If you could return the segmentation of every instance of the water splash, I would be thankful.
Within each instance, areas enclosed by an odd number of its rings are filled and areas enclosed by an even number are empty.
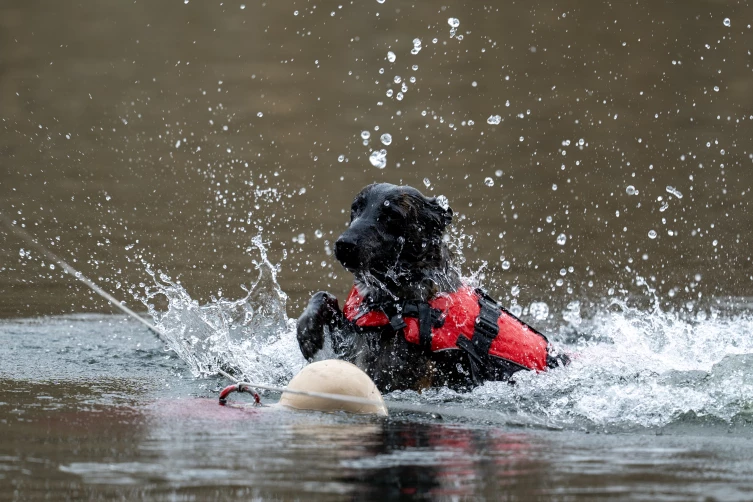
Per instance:
[[[304,364],[295,336],[294,322],[286,317],[286,296],[277,283],[277,267],[268,260],[266,249],[261,237],[257,235],[248,251],[258,253],[259,261],[253,261],[259,276],[243,298],[237,300],[215,299],[203,306],[194,300],[182,286],[160,271],[155,272],[147,265],[147,271],[153,280],[153,285],[145,287],[145,296],[140,299],[147,307],[156,325],[167,335],[169,348],[176,352],[188,365],[195,376],[215,375],[218,368],[235,372],[252,381],[277,385],[286,383]],[[160,296],[168,299],[167,311],[161,312],[154,307],[153,300]]]
[[[628,306],[626,301],[616,299],[587,316],[578,301],[571,301],[562,312],[551,311],[545,303],[530,306],[528,314],[537,319],[564,320],[558,331],[548,333],[556,346],[574,356],[571,365],[544,373],[518,372],[513,386],[505,382],[489,382],[469,393],[458,394],[445,388],[422,393],[394,392],[388,398],[422,404],[456,403],[493,414],[512,413],[534,425],[544,422],[562,427],[616,431],[639,428],[656,428],[691,420],[751,421],[753,412],[753,315],[698,311],[695,315],[662,311],[654,290],[646,289],[654,304],[647,309]],[[249,380],[283,386],[305,364],[297,345],[294,322],[285,315],[286,296],[277,283],[277,268],[269,261],[261,237],[255,237],[249,250],[260,255],[255,264],[259,277],[240,300],[214,299],[204,306],[192,299],[182,286],[160,272],[148,271],[154,281],[142,299],[159,327],[167,333],[170,347],[186,362],[195,376],[212,375],[217,368],[231,369]],[[151,301],[158,296],[167,297],[167,311],[158,313]],[[476,286],[480,284],[484,265],[463,280]],[[462,262],[463,237],[449,237]],[[320,357],[333,357],[331,349],[321,352]]]
[[[451,401],[488,410],[490,415],[498,411],[515,413],[522,417],[531,417],[532,423],[545,417],[550,425],[612,431],[655,428],[697,420],[728,423],[740,420],[750,422],[753,416],[753,317],[747,314],[724,317],[714,313],[708,318],[684,318],[676,313],[663,312],[656,307],[649,311],[628,307],[624,301],[616,300],[608,307],[609,313],[601,312],[581,324],[579,334],[575,335],[572,327],[563,328],[558,345],[574,356],[571,365],[544,373],[522,372],[516,374],[515,385],[499,382],[489,382],[467,394],[457,394],[446,389],[435,390],[418,396],[413,393],[395,393],[393,398],[434,403]]]

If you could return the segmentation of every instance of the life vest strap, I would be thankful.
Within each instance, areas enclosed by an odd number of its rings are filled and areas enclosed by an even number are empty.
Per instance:
[[[432,309],[428,303],[420,303],[418,307],[419,313],[419,345],[431,351],[432,331],[433,324],[432,319]]]
[[[474,331],[471,341],[475,349],[481,354],[488,354],[493,341],[497,336],[499,331],[498,320],[501,314],[501,310],[499,304],[483,290],[477,289],[480,312],[475,322]]]
[[[389,317],[389,324],[392,330],[396,332],[400,332],[408,326],[403,318],[407,317],[418,319],[419,333],[419,345],[431,351],[432,335],[432,328],[441,328],[444,324],[444,316],[443,312],[430,306],[427,302],[406,301],[398,308],[398,304],[391,304],[382,306],[380,310],[386,313]]]

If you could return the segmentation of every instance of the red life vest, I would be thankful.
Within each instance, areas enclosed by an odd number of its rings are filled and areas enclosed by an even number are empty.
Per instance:
[[[433,325],[430,334],[430,347],[432,351],[450,350],[468,346],[467,341],[474,341],[474,333],[478,337],[479,325],[483,324],[482,305],[492,309],[495,316],[498,311],[500,316],[496,319],[496,334],[490,328],[487,342],[480,345],[488,354],[508,361],[531,370],[542,371],[547,370],[548,341],[544,336],[504,309],[486,295],[468,286],[463,286],[455,292],[439,294],[428,302],[429,306],[440,314],[443,323]],[[391,320],[382,309],[366,310],[363,306],[363,297],[354,286],[346,301],[343,311],[346,318],[360,327],[382,327],[391,324]],[[419,317],[402,316],[403,334],[408,342],[421,345]],[[458,342],[461,335],[468,340],[462,340]]]

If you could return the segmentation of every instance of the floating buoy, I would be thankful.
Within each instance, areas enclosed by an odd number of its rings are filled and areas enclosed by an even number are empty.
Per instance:
[[[305,367],[289,382],[287,389],[293,392],[283,392],[279,404],[295,409],[331,412],[340,411],[359,414],[373,414],[383,416],[387,416],[387,409],[381,394],[374,383],[367,374],[353,364],[342,360],[325,360],[312,363]],[[322,396],[311,395],[316,394],[335,394],[343,397],[343,399],[333,399]],[[297,391],[305,394],[293,393]]]

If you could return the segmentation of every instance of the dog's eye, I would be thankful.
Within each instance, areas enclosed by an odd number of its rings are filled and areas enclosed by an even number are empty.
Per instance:
[[[358,199],[353,202],[353,203],[351,207],[351,220],[355,219],[363,210],[365,206],[364,200],[362,199]]]
[[[391,223],[401,221],[403,220],[403,216],[401,212],[397,206],[386,201],[385,200],[384,206],[380,212],[379,219]]]

